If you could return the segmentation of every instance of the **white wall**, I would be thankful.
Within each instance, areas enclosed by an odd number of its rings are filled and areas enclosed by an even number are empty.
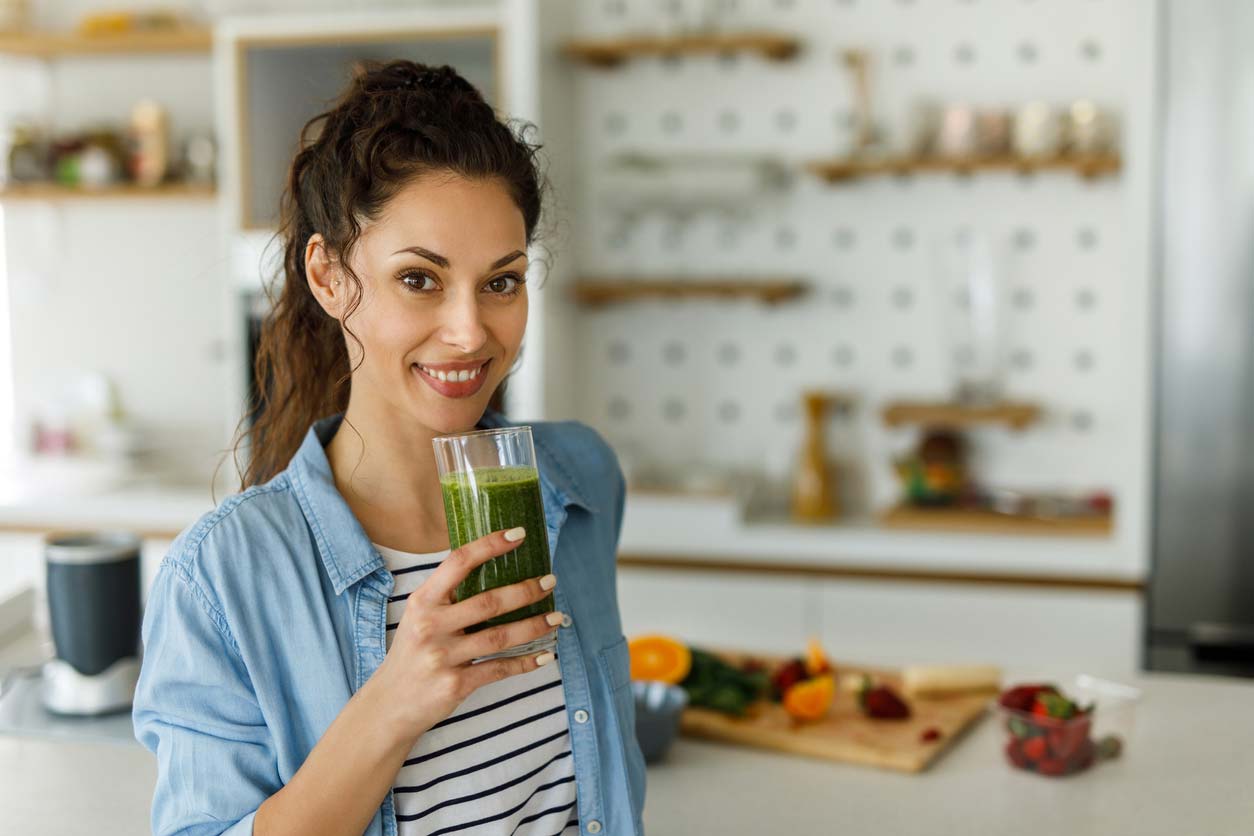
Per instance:
[[[157,465],[175,478],[203,484],[215,467],[240,414],[237,373],[227,365],[242,360],[242,351],[230,341],[238,337],[235,280],[228,268],[218,202],[209,198],[184,200],[10,201],[1,206],[0,226],[12,322],[15,444],[26,445],[33,410],[45,391],[83,370],[102,370],[115,381],[123,406],[161,451]],[[214,95],[211,56],[207,54],[124,57],[75,57],[46,61],[0,56],[0,126],[17,117],[47,118],[58,131],[107,122],[121,127],[138,98],[153,97],[169,110],[173,140],[214,130]],[[342,8],[343,4],[289,1],[260,3],[174,1],[133,5],[181,9],[195,15],[276,10],[285,11]],[[67,1],[32,3],[34,22],[43,28],[70,28],[84,11],[117,8],[117,3]],[[409,2],[354,3],[357,8],[415,5]]]
[[[632,464],[708,461],[787,474],[801,445],[800,395],[803,388],[840,389],[860,400],[853,421],[832,421],[832,455],[866,471],[870,504],[882,508],[900,495],[890,458],[914,442],[914,430],[886,430],[879,409],[893,398],[942,398],[952,395],[954,350],[942,335],[954,300],[942,287],[936,247],[964,226],[989,234],[1001,253],[999,280],[1006,296],[1027,301],[1009,306],[1005,355],[1007,396],[1042,404],[1045,420],[1022,434],[995,427],[973,433],[977,473],[994,486],[1028,489],[1109,489],[1117,498],[1115,541],[1126,569],[1147,569],[1150,392],[1150,212],[1153,178],[1156,4],[1134,0],[1087,0],[944,2],[793,2],[724,3],[723,26],[798,34],[803,44],[796,60],[772,63],[753,56],[640,59],[610,70],[576,69],[579,118],[579,269],[591,276],[797,277],[811,282],[816,292],[799,303],[768,308],[747,303],[646,303],[579,312],[578,416],[599,427]],[[1060,106],[1087,97],[1112,110],[1120,123],[1124,169],[1118,177],[1088,182],[1070,174],[884,177],[831,187],[802,172],[802,163],[849,149],[852,84],[837,55],[850,46],[870,50],[873,115],[900,148],[916,99],[1012,108],[1040,98]],[[739,215],[711,211],[680,220],[660,211],[630,219],[608,206],[605,162],[624,151],[770,154],[798,171],[792,190],[746,202]],[[584,2],[577,29],[590,37],[665,27],[664,4]],[[737,363],[723,361],[724,346],[738,350]]]
[[[155,445],[168,451],[160,460],[166,466],[204,480],[224,443],[223,328],[226,306],[217,207],[211,198],[168,200],[12,201],[4,205],[3,225],[12,335],[15,427],[19,447],[26,445],[33,409],[48,391],[85,370],[100,370],[115,381],[122,404]],[[6,58],[0,67],[0,115],[46,118],[57,132],[101,124],[124,127],[134,102],[150,96],[168,109],[176,149],[190,135],[211,132],[212,94],[208,54],[195,56],[89,57],[41,60]]]

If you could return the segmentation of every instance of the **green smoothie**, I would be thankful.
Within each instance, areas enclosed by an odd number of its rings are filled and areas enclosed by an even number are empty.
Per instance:
[[[526,529],[526,536],[519,546],[511,551],[491,559],[471,572],[458,586],[455,597],[460,601],[486,590],[545,575],[552,569],[538,475],[533,467],[502,467],[477,468],[473,471],[448,474],[440,479],[451,548],[457,548],[494,531],[521,526]],[[466,628],[468,633],[555,610],[552,593],[542,600]]]

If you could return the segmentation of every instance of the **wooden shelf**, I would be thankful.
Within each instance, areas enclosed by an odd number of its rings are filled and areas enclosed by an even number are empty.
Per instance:
[[[1116,154],[1095,156],[1062,156],[1047,158],[1023,158],[1011,156],[979,158],[965,158],[903,157],[876,159],[850,158],[810,162],[806,169],[831,183],[838,183],[863,177],[887,175],[906,176],[918,173],[949,173],[968,175],[980,172],[1011,172],[1026,174],[1049,171],[1073,172],[1086,179],[1115,174],[1121,169],[1121,158]]]
[[[757,53],[765,58],[778,61],[790,59],[799,51],[800,40],[792,36],[758,32],[691,34],[671,36],[627,36],[611,38],[572,40],[565,45],[564,52],[569,58],[597,67],[614,67],[632,58],[650,56],[676,56],[706,54],[727,54],[741,52]]]
[[[14,184],[0,188],[0,201],[19,200],[81,200],[104,199],[208,199],[216,196],[216,188],[212,185],[172,183],[154,187],[144,187],[132,184],[127,184],[98,188],[69,187],[53,183],[33,183],[29,184]]]
[[[907,402],[895,402],[887,405],[883,411],[883,419],[886,425],[893,427],[910,424],[917,424],[932,427],[960,428],[993,423],[1005,424],[1012,429],[1022,430],[1040,417],[1041,410],[1038,405],[1026,403],[1004,402],[988,406],[969,406],[953,403]]]
[[[1075,517],[1055,518],[1013,515],[972,508],[923,508],[899,505],[880,515],[880,521],[883,526],[896,529],[909,529],[963,533],[977,533],[1015,535],[1051,535],[1105,537],[1111,534],[1113,526],[1112,517],[1108,514]]]
[[[584,305],[597,306],[660,298],[665,299],[699,298],[712,299],[751,299],[767,304],[776,304],[797,298],[808,291],[808,284],[793,280],[759,280],[755,281],[679,279],[612,279],[598,278],[577,281],[572,290],[573,299]]]
[[[164,30],[139,30],[126,34],[90,35],[71,31],[61,32],[26,31],[22,32],[0,32],[0,53],[43,58],[72,55],[127,55],[180,52],[191,53],[208,53],[212,46],[212,33],[210,29],[197,27],[183,27]]]

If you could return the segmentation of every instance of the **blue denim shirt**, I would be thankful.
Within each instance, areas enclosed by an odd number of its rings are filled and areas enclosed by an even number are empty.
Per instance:
[[[386,603],[395,583],[384,562],[336,488],[324,450],[344,416],[337,414],[314,423],[286,469],[268,482],[233,495],[180,534],[161,563],[149,592],[142,630],[144,658],[132,712],[136,738],[158,758],[158,778],[151,810],[154,834],[249,834],[257,807],[289,781],[355,691],[372,675],[385,656]],[[636,738],[627,644],[621,627],[616,588],[616,551],[625,493],[623,477],[611,448],[589,427],[572,421],[532,425],[548,533],[556,577],[555,606],[572,617],[570,625],[557,630],[582,832],[618,836],[643,833],[644,763]],[[364,833],[373,836],[398,834],[391,790]],[[489,410],[478,426],[506,426],[505,418]]]

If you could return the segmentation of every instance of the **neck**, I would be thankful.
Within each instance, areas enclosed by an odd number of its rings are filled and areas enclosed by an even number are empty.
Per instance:
[[[342,423],[326,450],[337,488],[373,542],[403,551],[432,552],[448,549],[449,543],[432,442],[436,432],[388,409],[356,399],[351,396]]]

